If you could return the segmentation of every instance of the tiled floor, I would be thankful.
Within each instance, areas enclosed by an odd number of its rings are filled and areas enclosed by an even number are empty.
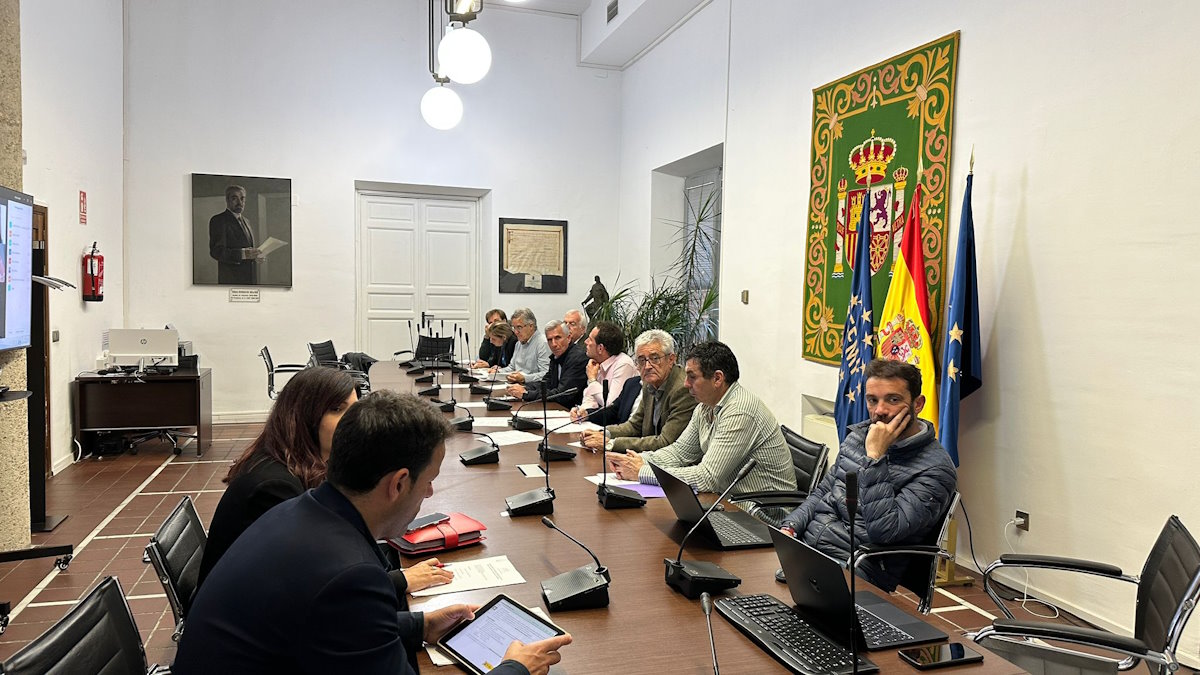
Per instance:
[[[142,563],[142,551],[149,538],[184,495],[190,495],[202,520],[208,524],[224,489],[222,481],[230,462],[252,441],[262,425],[223,425],[215,427],[213,446],[198,459],[190,446],[176,457],[168,444],[153,441],[140,446],[137,453],[78,462],[48,482],[47,511],[52,514],[69,514],[69,518],[52,533],[33,536],[34,545],[75,544],[75,556],[66,571],[57,571],[51,558],[0,564],[0,602],[10,601],[13,606],[12,623],[0,638],[0,660],[6,658],[61,618],[68,608],[105,576],[114,575],[120,579],[144,641],[150,663],[170,664],[176,647],[170,638],[175,624],[162,588],[149,565]],[[978,584],[939,589],[933,611],[964,632],[985,626],[1000,613]],[[1017,618],[1037,618],[1012,601],[1010,605]],[[1061,622],[1084,623],[1065,614]],[[1041,613],[1046,608],[1030,603],[1030,608]],[[903,594],[915,605],[918,600],[910,594]],[[1144,667],[1133,672],[1150,672]]]

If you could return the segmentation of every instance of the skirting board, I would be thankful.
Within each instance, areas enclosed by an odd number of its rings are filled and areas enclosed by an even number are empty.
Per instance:
[[[269,411],[262,411],[238,412],[213,413],[212,418],[213,424],[237,424],[262,423],[266,421]]]

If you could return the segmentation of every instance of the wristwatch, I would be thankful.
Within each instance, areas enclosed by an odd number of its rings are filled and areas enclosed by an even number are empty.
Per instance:
[[[608,451],[612,451],[614,448],[615,443],[615,439],[609,439],[605,445],[605,450]]]

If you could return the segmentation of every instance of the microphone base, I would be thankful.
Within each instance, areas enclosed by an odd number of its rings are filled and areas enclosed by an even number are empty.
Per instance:
[[[713,563],[691,560],[676,561],[671,559],[664,559],[666,584],[690,599],[699,598],[701,594],[707,592],[711,594],[719,593],[740,585],[742,579]]]
[[[416,378],[415,381],[417,383],[432,383],[434,380],[434,376],[431,372],[431,374],[421,376]]]
[[[534,515],[548,515],[553,513],[554,492],[549,488],[539,488],[505,498],[507,509],[511,517]]]
[[[425,365],[415,365],[409,369],[405,372],[409,375],[420,375],[424,374],[425,370]],[[411,362],[416,364],[419,362]]]
[[[584,566],[541,581],[542,597],[550,612],[573,610],[602,608],[609,606],[609,581],[606,568],[600,568],[605,574],[598,572],[594,566]]]
[[[485,403],[487,411],[506,411],[512,409],[512,404],[508,402],[491,399],[487,399]]]
[[[529,431],[543,429],[543,425],[541,423],[531,419],[514,415],[510,420],[509,424],[513,429],[518,430]]]
[[[474,384],[469,387],[470,394],[483,395],[489,395],[493,392],[490,386],[481,385],[477,384]]]
[[[552,444],[547,446],[544,442],[538,445],[539,458],[543,461],[564,461],[573,460],[577,454],[574,450],[566,446],[556,445]]]
[[[465,367],[458,364],[451,364],[450,370],[452,374],[459,374],[468,373],[469,369]]]
[[[498,449],[489,445],[483,445],[467,450],[459,455],[460,460],[465,466],[498,463],[499,459],[499,454]]]
[[[449,401],[442,401],[434,397],[430,402],[442,412],[453,412],[456,406],[455,402]]]
[[[473,418],[468,416],[466,417],[459,417],[450,419],[449,422],[457,431],[471,431],[473,427]]]
[[[440,385],[433,385],[435,386],[426,389],[420,390],[418,393],[420,396],[433,397],[439,393],[441,388]]]
[[[644,507],[647,500],[635,491],[617,486],[599,485],[597,489],[598,502],[607,510]]]
[[[463,384],[468,383],[474,383],[480,380],[476,377],[469,374],[468,375],[469,371],[463,371],[458,377],[458,382]]]

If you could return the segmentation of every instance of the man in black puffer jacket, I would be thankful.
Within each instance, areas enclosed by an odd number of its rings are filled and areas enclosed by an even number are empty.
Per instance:
[[[921,393],[921,373],[916,367],[899,361],[875,359],[866,366],[866,397],[870,419],[853,425],[841,445],[835,466],[800,506],[784,519],[782,531],[837,559],[849,560],[849,536],[845,481],[846,473],[858,472],[859,505],[855,528],[855,544],[893,545],[919,543],[939,527],[956,488],[956,469],[944,447],[938,442],[932,423],[916,418],[926,402]],[[894,555],[865,560],[859,568],[859,574],[882,590],[894,591],[909,561],[908,556]]]

